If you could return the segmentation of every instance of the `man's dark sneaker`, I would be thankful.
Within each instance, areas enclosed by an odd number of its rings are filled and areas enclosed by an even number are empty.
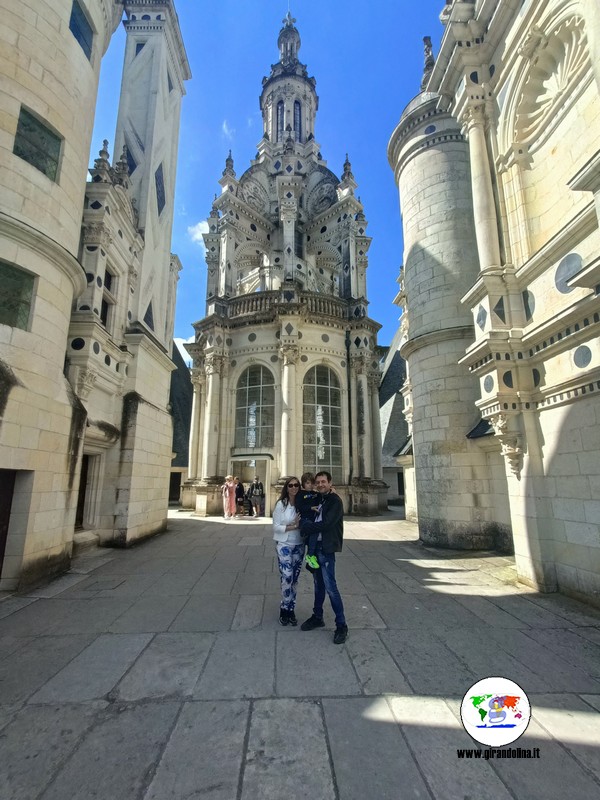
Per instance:
[[[292,626],[297,626],[298,621],[293,610],[289,610],[291,611],[288,611],[288,624]]]
[[[285,609],[280,609],[279,623],[283,626],[287,626],[289,622],[289,611]]]
[[[333,641],[336,644],[341,644],[345,642],[348,636],[348,626],[346,625],[337,626],[334,634]]]
[[[301,630],[306,631],[313,630],[320,627],[324,627],[324,622],[322,618],[318,618],[313,614],[310,618],[305,621],[301,626]]]

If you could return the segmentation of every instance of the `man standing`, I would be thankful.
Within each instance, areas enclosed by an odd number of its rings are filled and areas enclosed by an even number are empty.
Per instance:
[[[333,640],[335,644],[342,644],[347,640],[348,630],[345,618],[343,603],[337,586],[335,572],[335,553],[342,551],[343,537],[343,505],[339,496],[332,491],[332,477],[329,472],[321,471],[315,475],[315,488],[321,497],[314,521],[305,520],[301,521],[301,531],[304,537],[317,533],[317,544],[316,557],[320,568],[313,571],[314,587],[314,604],[312,616],[301,625],[301,630],[308,631],[324,626],[323,615],[323,606],[326,593],[329,597],[334,614],[336,627]]]
[[[250,486],[248,491],[248,495],[252,505],[254,516],[258,518],[260,516],[264,497],[264,488],[262,482],[260,482],[258,476],[255,476],[254,480]]]

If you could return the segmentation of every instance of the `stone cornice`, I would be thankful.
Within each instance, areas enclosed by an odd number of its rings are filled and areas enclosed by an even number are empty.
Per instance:
[[[78,260],[61,245],[38,229],[32,227],[26,223],[0,211],[0,228],[4,234],[17,243],[35,251],[45,257],[68,277],[73,287],[74,297],[77,297],[83,293],[87,285],[84,270]]]
[[[430,332],[407,340],[400,348],[400,355],[405,360],[416,351],[424,347],[444,341],[454,340],[460,338],[473,338],[474,334],[472,326],[459,326]]]

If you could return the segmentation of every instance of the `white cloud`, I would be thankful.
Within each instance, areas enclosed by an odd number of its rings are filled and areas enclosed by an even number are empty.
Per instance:
[[[205,257],[206,249],[202,234],[209,232],[209,226],[207,221],[203,220],[194,225],[187,227],[187,232],[192,241],[199,244]]]
[[[179,350],[182,357],[187,365],[191,368],[192,360],[187,350],[183,347],[184,343],[191,343],[195,341],[195,336],[193,335],[187,339],[184,339],[180,337],[174,337],[174,343]]]
[[[235,129],[230,127],[226,119],[222,122],[222,132],[226,139],[233,140],[235,133]]]

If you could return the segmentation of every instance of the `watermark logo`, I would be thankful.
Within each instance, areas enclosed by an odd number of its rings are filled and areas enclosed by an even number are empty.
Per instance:
[[[519,685],[504,677],[489,677],[474,683],[464,695],[461,705],[461,717],[464,728],[478,743],[492,747],[502,747],[517,740],[526,731],[531,715],[531,708],[526,694]]]

